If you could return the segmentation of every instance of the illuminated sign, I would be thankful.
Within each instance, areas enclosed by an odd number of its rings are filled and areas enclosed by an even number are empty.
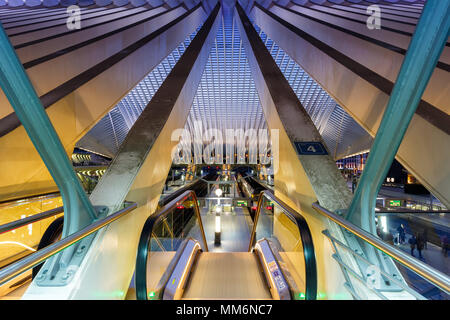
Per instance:
[[[389,206],[392,207],[400,207],[401,205],[401,200],[389,200]]]
[[[327,155],[328,153],[322,143],[318,142],[294,142],[294,144],[296,148],[299,155]]]
[[[248,206],[248,202],[245,200],[237,200],[236,202],[236,206],[242,207],[244,206]]]

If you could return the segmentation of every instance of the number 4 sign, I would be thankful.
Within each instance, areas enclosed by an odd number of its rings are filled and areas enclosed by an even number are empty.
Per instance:
[[[322,143],[318,142],[294,142],[294,144],[296,148],[297,153],[300,155],[327,155],[328,153]]]

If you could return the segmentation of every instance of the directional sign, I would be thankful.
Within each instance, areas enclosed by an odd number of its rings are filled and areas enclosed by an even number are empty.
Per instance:
[[[319,142],[294,142],[297,152],[300,155],[326,155],[328,154],[324,146]]]
[[[389,206],[392,207],[400,207],[401,205],[401,200],[389,200]]]
[[[247,206],[248,206],[248,202],[245,200],[237,200],[236,202],[236,206],[240,207]]]

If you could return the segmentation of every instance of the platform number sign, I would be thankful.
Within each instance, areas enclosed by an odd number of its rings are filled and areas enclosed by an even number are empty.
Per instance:
[[[297,152],[300,155],[327,155],[328,153],[322,143],[318,142],[294,142]]]

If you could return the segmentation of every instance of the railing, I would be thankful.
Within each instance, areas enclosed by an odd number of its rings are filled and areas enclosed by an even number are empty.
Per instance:
[[[336,244],[345,249],[345,250],[364,263],[368,265],[373,265],[372,263],[361,255],[356,252],[351,248],[332,236],[328,230],[324,230],[322,233],[330,239],[336,252],[333,257],[339,264],[355,278],[364,285],[367,285],[367,280],[362,277],[356,272],[347,264],[343,261],[337,250]],[[380,270],[380,274],[394,284],[403,289],[419,300],[425,300],[425,298],[421,295],[412,289],[400,280],[391,275],[383,270]],[[368,288],[379,297],[384,300],[388,300],[388,298],[381,292],[383,291],[376,288],[372,286]],[[346,278],[347,282],[346,286],[350,291],[354,297],[360,300],[362,299],[356,292],[350,282],[348,278]]]
[[[37,201],[44,200],[57,197],[60,196],[60,192],[51,192],[49,193],[45,193],[37,195],[32,196],[28,196],[16,198],[9,199],[0,201],[0,209],[4,206],[10,206],[14,204],[24,204]]]
[[[313,208],[318,212],[347,230],[355,236],[371,245],[389,256],[407,268],[411,270],[448,294],[450,290],[450,278],[443,273],[431,267],[419,260],[414,258],[394,247],[390,245],[368,232],[351,223],[342,217],[324,208],[317,203],[313,203]]]
[[[72,245],[102,228],[132,211],[137,207],[137,203],[130,203],[128,206],[112,214],[101,220],[96,221],[84,228],[30,255],[0,270],[0,285],[1,285],[11,280],[22,273],[30,269],[46,260],[52,256]]]
[[[303,256],[304,261],[304,292],[300,292],[300,296],[294,298],[313,300],[317,299],[317,272],[314,247],[310,230],[304,218],[296,211],[276,197],[270,190],[265,190],[260,193],[249,245],[250,252],[256,241],[257,233],[259,238],[274,238],[278,244],[278,250],[282,255],[294,257],[298,257]],[[264,199],[267,199],[281,210],[275,210],[274,205],[268,206],[264,206]],[[296,269],[301,266],[294,264],[287,267],[287,269]],[[276,229],[283,227],[284,235]]]
[[[18,220],[8,223],[1,225],[0,226],[0,234],[11,231],[20,227],[51,217],[59,214],[63,212],[65,208],[61,207],[60,207],[53,209],[34,215]]]
[[[157,299],[159,294],[157,290],[160,279],[160,270],[169,268],[168,261],[159,254],[162,250],[166,255],[169,251],[175,254],[184,240],[191,236],[195,239],[201,238],[203,251],[208,251],[208,248],[197,199],[195,192],[191,190],[187,190],[164,206],[156,213],[150,216],[146,221],[143,227],[138,247],[136,262],[136,296],[138,300]],[[173,212],[190,199],[190,206],[183,206],[182,210],[194,209],[194,214],[190,216],[190,212],[174,215]],[[198,230],[196,228],[193,218],[197,218]],[[151,264],[149,264],[149,255]]]
[[[450,212],[449,210],[438,210],[432,211],[412,210],[403,209],[387,210],[381,209],[380,211],[376,211],[375,214],[376,216],[385,215],[404,215],[402,214],[410,215],[414,215],[418,216],[422,215],[426,216],[427,215],[434,215],[449,214]]]
[[[177,197],[183,192],[191,190],[198,190],[203,188],[206,189],[207,187],[207,182],[209,181],[202,179],[204,178],[199,178],[195,180],[194,180],[180,188],[179,188],[172,192],[164,195],[165,196],[162,196],[158,204],[161,208],[162,207]]]

